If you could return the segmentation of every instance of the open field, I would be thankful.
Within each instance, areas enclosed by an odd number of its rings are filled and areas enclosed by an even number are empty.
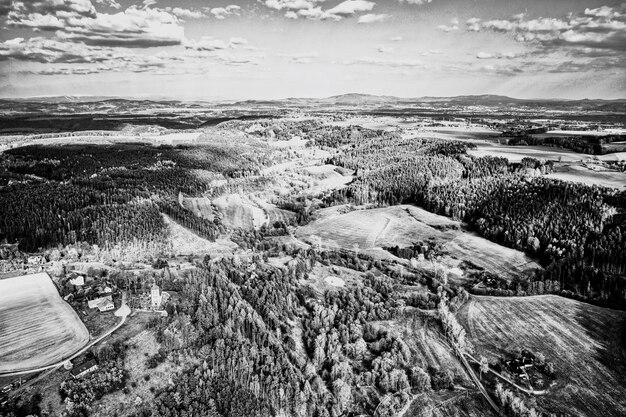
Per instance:
[[[602,161],[611,162],[615,162],[626,161],[626,152],[617,152],[613,153],[604,155],[601,155],[594,157]]]
[[[85,326],[71,307],[61,298],[49,276],[43,273],[20,277],[8,278],[0,281],[0,373],[21,371],[44,366],[61,360],[79,350],[89,341],[89,334]]]
[[[343,188],[354,179],[353,171],[337,167],[333,165],[325,164],[327,165],[322,165],[310,166],[303,169],[305,173],[316,179],[306,192],[308,194],[316,195],[331,190]]]
[[[373,322],[373,324],[398,336],[406,343],[410,350],[412,358],[416,360],[417,365],[425,369],[432,367],[438,369],[448,369],[452,370],[457,378],[465,385],[471,386],[472,384],[465,371],[461,363],[456,357],[447,342],[434,315],[427,313],[418,312],[414,313],[410,313],[395,320]]]
[[[193,212],[197,217],[201,217],[211,221],[215,218],[215,214],[211,204],[211,199],[204,197],[184,197],[182,200],[182,206],[187,209]]]
[[[269,216],[263,210],[247,198],[237,194],[229,194],[218,197],[212,201],[212,205],[216,207],[222,215],[222,220],[228,227],[237,228],[247,228],[245,229],[259,228],[260,226],[269,222]]]
[[[488,140],[491,138],[498,138],[501,133],[502,132],[481,126],[468,126],[464,124],[453,124],[446,126],[428,126],[420,127],[417,136],[422,137],[438,138],[442,139],[457,140]]]
[[[363,274],[348,268],[337,266],[325,266],[319,263],[317,263],[308,275],[308,279],[301,281],[303,284],[309,286],[315,290],[321,298],[325,291],[339,288],[355,288],[362,287]]]
[[[213,242],[203,238],[191,231],[180,225],[168,216],[163,214],[163,217],[168,229],[168,237],[171,242],[174,256],[185,255],[203,255],[209,253],[213,255],[230,255],[237,248],[236,244],[229,240],[224,238],[220,238]]]
[[[468,154],[478,157],[488,156],[501,157],[507,158],[511,162],[520,162],[524,157],[529,157],[541,160],[547,160],[565,162],[573,162],[585,160],[592,158],[593,156],[576,153],[572,151],[552,147],[538,146],[512,146],[493,143],[476,142],[477,149],[468,150]]]
[[[554,362],[558,384],[550,389],[548,395],[536,397],[538,404],[550,411],[590,416],[626,416],[626,351],[623,342],[626,321],[626,313],[594,306],[580,302],[555,296],[512,297],[506,298],[472,296],[471,300],[460,310],[459,316],[478,355],[483,355],[492,361],[502,359],[505,354],[524,348],[543,353],[548,361]]]
[[[342,206],[319,210],[319,219],[297,230],[296,235],[303,240],[329,248],[343,248],[363,251],[374,256],[386,258],[395,258],[381,248],[386,247],[407,247],[419,241],[434,241],[442,246],[442,258],[439,262],[450,271],[457,271],[461,263],[465,261],[502,277],[512,278],[533,270],[540,266],[521,252],[499,245],[464,230],[461,223],[426,211],[412,205],[402,205],[385,208],[353,211],[341,214]],[[422,261],[427,267],[430,262]]]
[[[604,169],[594,170],[578,164],[556,164],[554,172],[545,176],[547,177],[567,181],[580,183],[588,185],[594,185],[610,187],[621,189],[626,188],[626,172],[622,172]]]

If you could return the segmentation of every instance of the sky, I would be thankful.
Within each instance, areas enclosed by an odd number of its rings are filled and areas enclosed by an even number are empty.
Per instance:
[[[326,97],[350,92],[405,97],[499,94],[522,98],[626,98],[626,3],[605,0],[171,0],[0,0],[0,98],[73,95],[216,100],[269,99],[292,97]]]

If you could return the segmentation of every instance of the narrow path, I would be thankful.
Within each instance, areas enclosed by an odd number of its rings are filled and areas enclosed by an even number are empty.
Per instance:
[[[453,348],[457,356],[461,361],[471,378],[481,393],[485,398],[498,415],[502,415],[502,414],[499,408],[492,399],[478,378],[475,374],[471,366],[467,361],[462,351],[453,343]]]

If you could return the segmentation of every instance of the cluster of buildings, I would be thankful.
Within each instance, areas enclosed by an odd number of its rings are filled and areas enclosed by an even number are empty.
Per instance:
[[[534,359],[528,355],[522,354],[522,356],[511,360],[507,360],[505,363],[510,371],[516,376],[523,379],[529,379],[529,376],[527,372],[529,370],[534,366]]]
[[[70,372],[71,372],[72,377],[76,379],[81,378],[91,373],[98,369],[98,364],[93,360],[89,360],[73,367]]]

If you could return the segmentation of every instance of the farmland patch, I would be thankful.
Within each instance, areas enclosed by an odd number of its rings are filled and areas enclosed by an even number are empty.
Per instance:
[[[550,411],[580,415],[626,416],[626,353],[621,339],[626,318],[626,313],[594,306],[552,295],[544,296],[499,298],[495,297],[473,297],[460,311],[459,316],[478,355],[483,355],[494,362],[509,352],[524,348],[544,354],[546,359],[554,363],[557,383],[546,395],[537,397],[538,403]]]
[[[73,309],[61,298],[49,276],[45,273],[28,275],[0,280],[0,373],[20,371],[44,366],[62,360],[82,348],[89,340],[89,333]]]

